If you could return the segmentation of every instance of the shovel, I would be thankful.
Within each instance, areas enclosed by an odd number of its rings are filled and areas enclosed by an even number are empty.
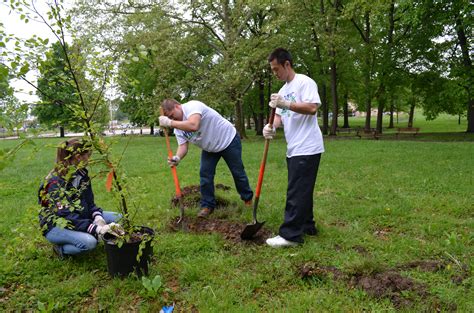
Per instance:
[[[270,140],[266,138],[265,143],[263,156],[260,167],[258,180],[256,188],[254,204],[253,211],[253,224],[247,224],[240,236],[242,240],[251,240],[256,233],[261,229],[265,222],[257,222],[257,209],[262,185],[266,162]],[[269,123],[271,128],[274,120],[275,113],[275,109],[272,109],[270,115]]]
[[[185,228],[185,226],[183,222],[184,218],[184,208],[182,202],[182,195],[177,174],[177,170],[175,166],[171,166],[171,170],[173,177],[175,187],[175,191],[177,199],[178,199],[180,212],[180,216],[177,222],[177,224],[183,223],[182,225],[183,231]],[[168,134],[168,129],[164,127],[162,127],[163,132],[165,135],[168,157],[171,158],[173,157],[173,153],[170,146],[170,142]],[[163,110],[160,106],[160,115],[164,115]]]

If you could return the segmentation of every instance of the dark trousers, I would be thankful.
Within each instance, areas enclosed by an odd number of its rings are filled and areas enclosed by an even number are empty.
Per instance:
[[[216,206],[214,182],[215,173],[217,165],[222,156],[224,159],[233,177],[236,188],[242,200],[246,201],[253,198],[253,192],[249,184],[248,178],[245,171],[241,156],[242,152],[242,148],[239,134],[236,135],[231,143],[227,148],[220,152],[213,153],[202,150],[201,157],[200,178],[201,200],[200,202],[201,208],[209,208],[214,209]]]
[[[285,211],[284,221],[279,230],[279,235],[287,240],[302,243],[304,234],[314,232],[315,230],[315,223],[313,217],[313,193],[320,161],[321,154],[315,154],[317,155],[298,156],[287,158],[288,178],[287,197]]]

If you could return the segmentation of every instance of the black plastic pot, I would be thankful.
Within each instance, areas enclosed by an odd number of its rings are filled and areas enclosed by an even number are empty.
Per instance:
[[[137,257],[141,241],[131,242],[132,243],[125,242],[120,248],[116,243],[113,236],[104,236],[104,243],[107,259],[108,272],[113,277],[125,277],[134,272],[140,277],[143,275],[148,275],[148,264],[153,253],[153,249],[151,245],[151,242],[155,232],[151,228],[145,227],[140,227],[139,229],[140,233],[144,233],[149,234],[141,255],[139,261],[137,261]]]

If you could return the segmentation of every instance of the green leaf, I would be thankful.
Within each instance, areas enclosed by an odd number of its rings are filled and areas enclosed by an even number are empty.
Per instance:
[[[153,280],[152,284],[155,290],[158,290],[162,285],[161,277],[160,275],[156,275]]]
[[[29,65],[27,62],[26,64],[22,66],[20,70],[19,75],[23,75],[27,73],[29,70]]]
[[[152,289],[152,283],[150,279],[144,276],[142,276],[142,284],[148,291],[152,291],[153,287]]]

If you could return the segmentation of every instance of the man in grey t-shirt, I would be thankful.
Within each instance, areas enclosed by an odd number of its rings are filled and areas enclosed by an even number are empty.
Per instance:
[[[201,210],[198,214],[199,217],[207,217],[213,212],[216,206],[214,191],[214,177],[218,161],[223,158],[231,171],[237,191],[246,205],[250,206],[253,196],[241,157],[242,151],[240,138],[234,126],[217,112],[203,103],[195,100],[182,104],[173,99],[167,99],[162,102],[164,116],[159,116],[159,124],[163,127],[173,127],[178,143],[178,148],[175,155],[167,160],[170,166],[177,166],[187,153],[189,141],[202,149],[200,169]]]

